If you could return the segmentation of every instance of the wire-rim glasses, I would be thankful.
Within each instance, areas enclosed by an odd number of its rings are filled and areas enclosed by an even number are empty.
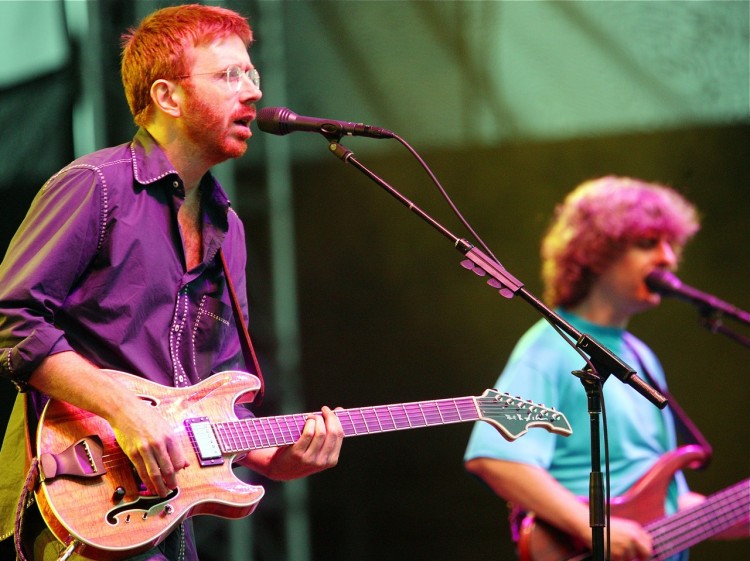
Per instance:
[[[212,75],[217,77],[223,75],[230,90],[235,92],[239,92],[241,88],[242,80],[243,75],[251,82],[256,89],[260,89],[260,76],[257,68],[251,68],[245,71],[241,66],[233,65],[222,71],[214,72],[199,73],[188,75],[178,76],[174,79],[181,79],[199,76],[203,76]]]

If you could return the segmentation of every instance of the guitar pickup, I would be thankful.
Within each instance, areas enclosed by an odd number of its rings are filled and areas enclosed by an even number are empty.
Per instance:
[[[216,465],[221,465],[224,461],[221,450],[212,429],[211,422],[205,417],[186,419],[184,424],[188,433],[195,452],[202,467]]]
[[[101,440],[97,435],[83,438],[58,454],[44,453],[40,455],[40,475],[42,481],[65,475],[88,478],[100,476],[106,472],[102,462],[103,450],[103,445]]]

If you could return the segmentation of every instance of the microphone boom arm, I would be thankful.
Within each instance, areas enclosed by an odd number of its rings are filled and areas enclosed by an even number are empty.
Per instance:
[[[460,265],[480,276],[489,275],[488,284],[497,289],[504,298],[511,298],[517,294],[538,311],[554,326],[562,330],[576,342],[575,346],[587,354],[596,366],[598,376],[604,378],[611,373],[630,386],[659,409],[665,408],[668,402],[666,397],[637,376],[636,372],[618,357],[591,337],[580,332],[528,291],[521,282],[510,274],[501,264],[484,253],[466,240],[456,236],[406,197],[356,159],[352,151],[342,145],[336,139],[330,138],[329,151],[343,162],[353,166],[390,194],[410,210],[451,241],[455,248],[467,257]]]
[[[722,320],[722,313],[716,311],[710,308],[700,310],[700,324],[712,333],[718,333],[724,335],[745,347],[750,348],[750,337],[743,335],[737,331],[726,326]],[[730,316],[736,319],[738,319],[734,316]]]
[[[351,151],[339,144],[337,139],[330,139],[329,150],[345,163],[349,163],[383,188],[429,224],[452,241],[454,246],[468,258],[460,264],[480,276],[489,275],[488,285],[498,289],[501,295],[509,299],[517,293],[539,311],[564,339],[563,331],[576,340],[575,347],[588,354],[590,360],[585,370],[571,372],[581,379],[587,394],[590,422],[591,464],[592,468],[589,484],[589,513],[592,538],[592,560],[605,561],[605,543],[604,530],[608,523],[605,519],[604,483],[601,470],[599,416],[602,410],[600,396],[604,382],[609,374],[615,374],[622,382],[627,384],[660,409],[665,408],[668,403],[666,397],[640,379],[633,370],[615,355],[588,335],[581,334],[571,325],[526,290],[494,257],[490,258],[465,240],[458,238],[382,179],[369,170],[356,159]]]
[[[663,269],[651,272],[646,278],[646,284],[649,290],[667,297],[673,297],[693,305],[698,310],[701,325],[713,333],[720,333],[750,348],[750,339],[726,326],[723,322],[723,318],[729,318],[745,325],[750,325],[750,313],[739,308],[713,295],[699,290],[684,283],[670,271]]]

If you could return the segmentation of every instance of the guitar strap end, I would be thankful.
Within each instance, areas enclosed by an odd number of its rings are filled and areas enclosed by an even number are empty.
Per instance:
[[[14,529],[14,544],[19,561],[28,561],[24,553],[22,540],[23,530],[23,521],[26,510],[33,504],[34,500],[33,492],[39,480],[38,460],[35,456],[31,461],[27,476],[17,504]]]

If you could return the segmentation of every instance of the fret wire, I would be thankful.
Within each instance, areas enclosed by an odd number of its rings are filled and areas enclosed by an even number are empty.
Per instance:
[[[217,441],[222,452],[228,452],[228,450],[222,434],[220,428],[220,423],[215,424],[211,424],[211,429]]]
[[[377,408],[379,420],[380,425],[386,427],[392,427],[383,430],[394,430],[395,426],[395,422],[387,407],[379,407]],[[380,420],[380,413],[384,414],[383,415],[383,421]]]
[[[217,427],[220,438],[220,440],[223,444],[224,450],[229,452],[233,451],[231,439],[228,437],[224,423],[218,423]]]
[[[270,418],[266,418],[264,424],[264,430],[267,437],[271,446],[275,446],[279,445],[273,425],[274,421],[272,417]]]
[[[256,419],[254,424],[259,438],[263,447],[269,447],[271,444],[269,440],[265,429],[265,425],[261,419]]]
[[[292,443],[296,441],[299,435],[295,436],[295,435],[290,428],[289,420],[289,416],[285,416],[283,417],[284,421],[284,425],[286,429],[286,440],[288,443]]]
[[[337,412],[346,434],[355,434],[370,433],[374,431],[382,432],[442,424],[456,423],[465,420],[475,420],[479,418],[477,407],[474,398],[461,398],[440,400],[433,402],[415,402],[406,404],[379,406],[345,410]]]
[[[349,414],[355,434],[362,434],[366,433],[366,426],[363,425],[363,421],[360,409],[352,409],[354,410],[349,410]]]
[[[286,444],[283,440],[279,438],[279,427],[277,419],[274,417],[268,418],[268,425],[272,435],[273,435],[273,441],[274,445]]]
[[[302,433],[306,420],[307,415],[298,414],[292,417],[295,423],[297,431],[297,439]]]
[[[408,407],[412,412],[416,411],[420,414],[417,416],[421,418],[423,425],[418,426],[424,426],[428,425],[427,419],[422,405],[420,404],[415,404]],[[419,422],[419,418],[417,418],[417,422]]]
[[[288,429],[287,418],[286,416],[277,418],[277,426],[279,434],[280,440],[283,444],[289,444],[293,443],[297,439],[291,439],[290,434]]]
[[[442,413],[442,404],[438,402],[436,405],[436,410],[441,420],[442,425],[446,423],[445,419]],[[455,404],[455,400],[451,400],[451,402]]]
[[[346,434],[356,435],[366,433],[391,431],[479,419],[478,405],[475,397],[365,407],[336,412],[340,419]],[[302,433],[307,414],[265,418],[257,418],[212,424],[215,437],[224,451],[235,451],[261,447],[267,447],[294,443]],[[519,402],[507,395],[507,398],[491,401],[482,404],[484,408],[491,410],[520,412],[525,411],[533,414],[535,405],[531,403]]]
[[[226,429],[225,428],[224,423],[218,423],[216,426],[217,431],[224,448],[226,451],[231,452],[232,450],[232,444],[226,433]]]
[[[379,408],[376,407],[372,408],[372,414],[377,424],[378,433],[383,431],[383,427],[380,421],[380,419],[378,413],[378,409]]]
[[[247,449],[255,449],[259,448],[258,442],[255,436],[252,423],[253,419],[245,419],[241,421],[243,428],[243,432],[246,436],[248,443]]]
[[[394,417],[390,407],[386,406],[385,408],[388,413],[391,420],[393,424],[394,430],[397,428],[397,425],[395,417]]]
[[[304,420],[300,420],[299,416],[293,416],[295,417],[290,417],[290,420],[293,421],[293,425],[292,425],[296,432],[297,437],[294,439],[296,440],[302,432],[304,424]]]
[[[376,413],[375,412],[376,407],[367,407],[360,410],[364,422],[365,428],[367,433],[376,432],[381,432],[382,427],[380,427],[380,423],[378,422]],[[370,428],[370,424],[367,424],[369,420],[373,425],[373,429]],[[371,422],[374,420],[374,423]]]
[[[377,421],[377,417],[375,411],[376,407],[369,407],[365,408],[362,408],[358,410],[362,418],[364,427],[367,433],[375,432],[379,432],[378,429],[379,424]]]
[[[345,413],[349,428],[350,428],[352,435],[357,435],[358,433],[356,423],[353,417],[352,416],[352,410],[346,410]]]
[[[233,445],[233,451],[237,451],[242,449],[241,443],[235,430],[234,430],[234,425],[229,423],[224,423],[225,429]]]
[[[473,420],[479,418],[475,397],[375,406],[344,410],[336,412],[346,435],[368,434],[374,432],[384,432],[442,424],[456,423],[468,419]],[[214,426],[215,435],[221,446],[230,451],[293,444],[301,434],[308,414],[301,414],[266,418],[254,418],[228,423],[219,423]],[[506,406],[500,403],[501,409]]]
[[[261,443],[257,437],[257,434],[255,428],[255,418],[247,418],[242,421],[246,431],[248,434],[252,443],[252,448],[257,449],[261,447]]]
[[[396,413],[396,418],[401,420],[401,425],[400,423],[399,428],[411,428],[411,424],[410,420],[406,414],[403,404],[401,405],[393,405],[388,407],[393,413],[394,409]],[[402,425],[406,421],[407,426]]]

